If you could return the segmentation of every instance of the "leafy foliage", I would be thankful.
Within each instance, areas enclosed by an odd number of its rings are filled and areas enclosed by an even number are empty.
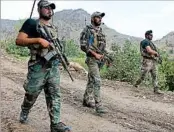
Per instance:
[[[112,80],[116,80],[128,82],[132,84],[134,83],[139,76],[141,63],[141,57],[139,51],[139,46],[131,44],[127,41],[120,47],[119,45],[113,44],[112,47],[112,51],[111,56],[113,57],[114,61],[112,66],[108,68],[105,65],[101,71],[101,76],[108,79]],[[161,89],[166,90],[174,91],[174,61],[169,59],[168,55],[165,53],[160,53],[162,54],[163,62],[161,65],[158,65],[158,78]],[[87,68],[86,64],[85,63],[85,56],[84,52],[82,52],[77,44],[72,40],[69,40],[64,43],[65,49],[65,53],[69,59],[70,61],[74,61],[77,62],[83,66],[83,67]],[[6,41],[1,42],[1,48],[3,48],[10,54],[19,55],[17,56],[25,57],[29,56],[29,52],[28,48],[17,46],[16,47],[14,38],[11,38]],[[148,86],[151,85],[151,79],[149,75],[148,75],[145,80],[143,84]]]
[[[68,57],[73,58],[71,57],[75,57],[84,58],[85,56],[85,55],[80,49],[78,45],[72,40],[68,40],[64,43],[65,45],[64,44],[65,49],[65,53],[67,56]]]
[[[112,66],[109,68],[104,67],[101,72],[102,73],[102,77],[113,80],[116,80],[129,82],[132,84],[134,83],[139,76],[141,63],[141,58],[139,50],[139,46],[134,45],[130,45],[130,43],[126,41],[122,48],[117,45],[113,44],[112,47],[113,52],[112,55],[114,59],[113,66]],[[162,52],[161,51],[161,55],[163,59],[163,63],[160,65],[158,65],[158,74],[159,86],[162,88],[160,89],[174,91],[174,62],[173,60],[169,60],[169,56],[166,53]],[[149,73],[146,77],[146,78],[143,83],[143,84],[147,86],[151,86],[152,85],[151,81],[152,81],[150,76]]]
[[[138,71],[140,64],[140,57],[139,52],[135,45],[131,45],[127,42],[123,45],[122,49],[120,46],[113,44],[112,49],[114,51],[112,55],[112,56],[114,60],[113,66],[109,68],[106,72],[104,72],[102,76],[108,79],[123,81],[129,82],[133,82],[139,73],[139,69]]]
[[[167,59],[169,58],[168,55],[166,55],[163,57],[163,61],[162,65],[159,66],[159,83],[161,87],[165,90],[174,91],[174,60]]]

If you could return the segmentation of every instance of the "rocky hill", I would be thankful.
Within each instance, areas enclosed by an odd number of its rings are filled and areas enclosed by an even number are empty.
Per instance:
[[[88,24],[90,23],[90,14],[84,10],[82,9],[77,9],[75,10],[69,9],[67,10],[63,10],[55,13],[53,20],[54,24],[57,26],[58,26],[60,38],[65,37],[65,39],[71,39],[75,40],[76,43],[79,43],[79,37],[80,33],[85,26],[85,23]],[[118,32],[113,29],[107,27],[107,25],[102,25],[104,31],[107,37],[108,45],[108,49],[112,43],[116,43],[120,45],[123,43],[127,40],[132,41],[130,42],[135,43],[139,42],[142,38],[135,37],[122,34]],[[1,19],[2,31],[1,37],[2,39],[8,37],[6,36],[16,35],[15,26],[16,25],[23,20],[16,21],[16,20]],[[86,19],[86,23],[85,21]]]
[[[164,36],[159,40],[157,40],[155,41],[156,45],[159,45],[159,48],[164,50],[168,52],[166,53],[169,53],[172,59],[174,56],[174,31],[173,31]]]
[[[89,24],[90,22],[90,14],[84,10],[82,9],[79,9],[75,10],[65,10],[58,12],[55,13],[55,17],[53,19],[54,23],[59,26],[60,35],[65,36],[66,39],[71,38],[79,42],[79,35],[82,30],[85,26],[85,21],[86,19],[86,24]],[[127,40],[131,41],[132,43],[136,43],[140,41],[142,38],[135,37],[122,34],[118,32],[113,29],[107,27],[107,25],[102,25],[104,31],[107,37],[107,41],[109,46],[113,43],[117,43],[117,44],[121,45]]]
[[[164,46],[170,47],[174,47],[174,31],[171,31],[171,32],[164,36],[159,40],[156,40],[156,44],[158,44],[162,47],[166,47]]]
[[[79,37],[80,33],[85,26],[85,23],[88,24],[90,23],[90,14],[86,11],[82,9],[77,9],[75,10],[69,9],[65,10],[63,10],[55,13],[53,20],[54,24],[57,26],[58,26],[60,38],[65,37],[65,39],[73,39],[78,45],[79,43]],[[120,33],[110,28],[106,26],[108,25],[102,25],[104,31],[107,37],[107,40],[108,44],[107,48],[110,48],[112,43],[121,45],[126,42],[124,41],[129,41],[133,44],[138,44],[143,38],[136,37],[123,34]],[[17,20],[19,21],[13,20],[1,19],[1,31],[2,29],[1,35],[1,39],[3,39],[7,37],[8,36],[15,36],[17,32],[16,27],[16,25],[18,25],[17,28],[18,27],[22,20]],[[156,44],[165,46],[166,42],[169,44],[173,44],[174,42],[174,32],[170,32],[170,33],[163,37],[162,39],[155,41]]]

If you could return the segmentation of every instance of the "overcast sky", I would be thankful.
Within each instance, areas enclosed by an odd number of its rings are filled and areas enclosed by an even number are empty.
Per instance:
[[[162,38],[165,35],[171,31],[174,31],[174,1],[57,1],[53,1],[53,0],[49,2],[53,2],[57,5],[55,11],[59,11],[65,9],[76,9],[81,8],[85,10],[90,14],[95,11],[99,11],[107,13],[105,14],[107,15],[103,18],[103,22],[109,27],[114,29],[118,32],[129,35],[134,36],[140,37],[144,37],[144,32],[147,30],[152,29],[154,33],[154,40]],[[31,1],[21,1],[23,0],[17,1],[1,0],[1,18],[4,19],[11,19],[16,20],[20,19],[27,18],[30,16],[31,8],[32,8],[33,0]],[[37,11],[37,6],[38,0],[36,2],[36,3],[34,11],[33,16],[36,17],[38,16]]]

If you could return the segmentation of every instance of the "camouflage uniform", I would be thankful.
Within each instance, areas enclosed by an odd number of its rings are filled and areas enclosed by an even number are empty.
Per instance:
[[[149,55],[146,51],[146,50],[143,46],[143,44],[147,44],[146,43],[150,46],[152,50],[156,51],[156,49],[155,45],[152,43],[153,42],[147,39],[143,39],[145,40],[141,41],[140,46],[140,51],[143,58],[142,60],[141,71],[141,75],[140,77],[136,82],[135,86],[137,87],[145,78],[146,74],[150,72],[152,77],[153,86],[154,88],[154,92],[157,92],[158,90],[158,86],[157,73],[157,69],[156,64],[157,66],[157,61],[155,60],[153,56]]]
[[[95,104],[96,108],[101,108],[102,104],[101,105],[100,89],[101,85],[100,68],[102,67],[103,63],[102,61],[96,60],[96,59],[89,51],[89,49],[92,49],[94,51],[96,50],[91,46],[92,44],[96,47],[102,51],[105,51],[106,43],[105,35],[103,34],[102,29],[101,27],[95,27],[91,24],[86,26],[81,33],[80,38],[80,40],[81,50],[85,52],[86,54],[86,61],[85,61],[88,67],[88,80],[86,88],[84,95],[84,103],[87,105],[91,104],[93,102],[93,98],[95,100]]]
[[[26,123],[28,116],[29,112],[42,90],[44,90],[45,94],[46,102],[50,118],[50,122],[51,132],[60,132],[58,126],[62,126],[60,120],[60,109],[61,105],[60,100],[61,100],[60,95],[61,97],[60,90],[60,75],[58,66],[59,64],[59,60],[58,56],[54,56],[51,60],[47,61],[43,56],[52,50],[55,50],[53,46],[53,49],[47,48],[42,48],[39,44],[35,44],[29,46],[31,56],[29,61],[28,64],[28,69],[27,78],[25,81],[23,86],[26,92],[25,93],[24,100],[21,106],[20,122],[22,123]],[[58,38],[57,34],[57,30],[55,26],[51,25],[49,26],[39,22],[39,20],[29,19],[27,19],[23,25],[20,31],[20,32],[24,32],[28,34],[30,38],[31,37],[41,37],[38,28],[40,26],[45,26],[52,36],[52,39]],[[47,1],[43,0],[40,6],[49,5],[53,7],[56,6],[52,4]]]

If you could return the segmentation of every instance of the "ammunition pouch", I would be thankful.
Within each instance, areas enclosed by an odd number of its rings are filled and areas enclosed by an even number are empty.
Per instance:
[[[48,61],[52,58],[57,55],[57,52],[55,51],[51,51],[49,52],[43,57]]]
[[[98,43],[97,47],[101,50],[104,50],[106,46],[106,40],[105,35],[101,32],[100,31],[97,35],[97,39]]]

